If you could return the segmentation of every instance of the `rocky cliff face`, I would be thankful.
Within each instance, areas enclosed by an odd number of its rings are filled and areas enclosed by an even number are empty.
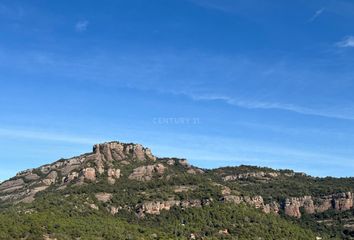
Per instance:
[[[228,195],[224,196],[223,201],[236,204],[240,204],[242,203],[247,204],[256,208],[262,209],[266,213],[279,213],[282,209],[284,212],[284,214],[293,217],[300,218],[302,214],[302,209],[306,214],[311,214],[323,212],[332,209],[339,211],[346,211],[352,209],[354,200],[353,193],[349,192],[344,193],[340,193],[321,197],[303,196],[305,197],[296,197],[286,198],[283,202],[278,202],[274,201],[266,204],[261,196],[255,196],[251,197],[247,196],[242,196]]]
[[[156,215],[160,214],[161,211],[165,210],[169,210],[173,207],[187,208],[194,207],[201,207],[209,204],[214,200],[210,199],[204,199],[202,200],[198,199],[195,199],[191,200],[182,200],[184,201],[178,200],[157,201],[149,201],[137,206],[136,211],[139,215],[141,217],[145,216],[145,214],[151,214]]]
[[[246,179],[252,178],[263,179],[275,178],[279,176],[280,174],[276,172],[265,172],[261,171],[259,172],[251,172],[243,173],[232,175],[228,175],[224,177],[223,178],[224,181],[230,181]]]
[[[218,200],[226,203],[239,204],[245,204],[260,209],[265,213],[269,213],[278,214],[282,210],[284,214],[292,217],[299,218],[301,217],[301,209],[308,214],[312,214],[318,212],[323,212],[332,209],[339,211],[345,211],[353,208],[353,194],[349,192],[345,193],[335,194],[318,198],[314,198],[310,196],[288,198],[282,202],[273,201],[269,203],[265,203],[262,196],[237,196],[228,194]],[[180,207],[184,208],[193,207],[201,207],[209,204],[215,200],[211,199],[204,199],[202,200],[198,199],[181,201],[172,199],[173,200],[161,201],[149,201],[137,206],[136,211],[142,217],[148,214],[158,215],[162,210],[169,210],[173,207]]]
[[[263,212],[268,213],[278,213],[280,205],[276,202],[268,203],[270,204],[265,204],[262,196],[255,196],[251,197],[247,196],[243,196],[227,195],[229,196],[224,196],[224,198],[222,200],[228,203],[240,204],[242,203],[261,209]]]
[[[283,209],[284,207],[285,214],[293,217],[297,217],[297,218],[301,217],[301,213],[300,209],[303,208],[304,212],[311,214],[319,212],[324,212],[328,210],[333,209],[339,211],[343,211],[350,210],[353,206],[354,197],[353,199],[353,193],[349,192],[344,193],[340,193],[321,197],[314,198],[316,197],[307,196],[298,198],[287,198],[282,204]]]

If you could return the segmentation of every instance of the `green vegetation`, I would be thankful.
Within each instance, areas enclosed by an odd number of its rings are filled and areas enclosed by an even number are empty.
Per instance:
[[[235,181],[224,182],[223,184],[228,186],[232,189],[236,190],[242,194],[247,195],[261,195],[265,199],[283,199],[286,197],[313,196],[324,196],[337,193],[350,191],[354,192],[354,178],[331,178],[333,177],[319,178],[313,177],[298,173],[295,173],[290,170],[277,171],[280,175],[274,178],[263,179],[253,178],[242,179]],[[276,171],[269,168],[263,168],[243,165],[239,167],[233,167],[221,168],[207,172],[215,181],[222,182],[221,176],[250,172],[274,172]],[[293,173],[293,176],[285,175]]]
[[[129,224],[125,221],[114,217],[103,211],[95,210],[91,208],[83,202],[85,196],[78,196],[65,198],[55,194],[40,198],[35,203],[25,206],[20,206],[11,208],[0,213],[0,239],[6,240],[13,239],[25,239],[34,240],[43,239],[43,236],[60,239],[83,239],[87,240],[108,239],[155,239],[155,234],[166,239],[168,235],[158,230],[140,226],[136,224]]]
[[[310,230],[306,230],[290,222],[273,215],[266,215],[258,210],[244,205],[214,204],[201,208],[191,208],[185,211],[175,208],[169,212],[165,211],[160,216],[154,217],[150,217],[148,223],[154,223],[159,222],[164,223],[165,227],[168,232],[174,232],[175,236],[179,237],[188,235],[188,233],[194,233],[197,237],[217,239],[275,239],[315,239],[315,234]],[[222,233],[223,230],[229,234]]]
[[[279,203],[288,196],[323,196],[339,192],[354,191],[354,178],[315,178],[287,170],[278,171],[268,168],[260,168],[251,166],[229,167],[212,170],[205,170],[204,174],[189,174],[190,167],[177,163],[167,164],[168,159],[159,159],[159,163],[164,164],[165,170],[162,175],[155,174],[150,181],[129,180],[128,176],[139,166],[157,163],[132,161],[128,164],[114,162],[114,167],[120,169],[122,176],[112,185],[108,183],[107,172],[97,176],[96,182],[88,181],[78,184],[74,181],[66,185],[62,190],[58,190],[58,185],[52,185],[44,191],[37,193],[35,201],[29,204],[7,205],[0,205],[0,240],[17,239],[42,239],[46,236],[50,239],[148,239],[202,239],[255,239],[259,240],[296,239],[315,239],[318,235],[325,239],[354,239],[354,211],[341,212],[329,211],[319,214],[308,215],[302,211],[302,219],[288,218],[280,209],[280,215],[266,214],[260,210],[241,204],[229,204],[222,202],[223,196],[222,190],[228,189],[229,194],[249,196],[262,195],[266,203],[276,199]],[[169,200],[183,201],[196,200],[207,201],[200,207],[173,207],[168,211],[162,210],[160,215],[145,214],[144,218],[138,217],[138,209],[144,203],[150,201],[167,201]],[[224,181],[222,177],[239,174],[257,173],[261,175],[252,175],[232,181]],[[112,197],[106,202],[99,202],[94,195],[98,193],[109,193]],[[113,215],[109,212],[112,206],[119,208],[118,214]],[[32,171],[42,177],[46,176],[37,169]],[[88,163],[93,167],[95,163]],[[63,177],[58,173],[59,179]]]
[[[53,193],[41,196],[34,203],[27,205],[20,205],[0,212],[0,239],[43,239],[43,235],[59,239],[73,239],[77,238],[84,239],[188,239],[193,233],[197,238],[212,239],[308,239],[315,239],[315,234],[309,230],[304,229],[288,221],[273,215],[266,215],[255,209],[241,205],[214,204],[200,208],[191,208],[184,210],[175,207],[170,211],[164,211],[158,216],[148,216],[143,219],[139,219],[133,214],[123,212],[114,217],[102,208],[96,210],[89,207],[88,195],[84,194],[67,196]],[[218,232],[226,229],[227,233]]]

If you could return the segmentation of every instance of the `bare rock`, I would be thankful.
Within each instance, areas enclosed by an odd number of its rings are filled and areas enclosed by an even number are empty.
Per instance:
[[[229,203],[239,204],[243,202],[243,198],[242,196],[230,195],[226,195],[228,196],[224,196],[223,201]]]
[[[79,178],[79,173],[75,171],[73,172],[72,172],[66,177],[64,177],[64,181],[65,183],[69,183],[73,181],[74,181],[74,180]]]
[[[22,178],[18,178],[20,179],[6,181],[2,183],[1,182],[0,188],[0,192],[11,192],[16,190],[19,189],[23,188],[25,183],[24,182]]]
[[[51,171],[46,177],[46,178],[42,180],[42,183],[47,186],[49,186],[55,183],[58,175],[59,174],[55,171]]]
[[[125,144],[117,142],[107,142],[109,143],[98,144],[93,147],[93,152],[98,160],[101,161],[107,162],[120,161],[131,158],[134,160],[142,161],[149,160],[156,160],[156,157],[152,154],[150,149],[146,148],[139,144]]]
[[[83,168],[82,174],[83,172],[84,179],[91,181],[95,181],[96,179],[96,170],[93,168],[85,168],[84,170]]]
[[[186,167],[190,167],[190,165],[186,159],[180,159],[178,162],[179,164]]]
[[[226,196],[231,194],[231,189],[230,188],[226,186],[222,186],[221,193],[223,196]]]
[[[21,199],[17,202],[29,203],[33,202],[35,199],[36,192],[37,193],[45,190],[50,186],[48,185],[46,186],[39,186],[32,189],[25,193],[27,194],[23,196],[25,197]]]
[[[23,177],[28,175],[32,173],[33,169],[26,169],[28,170],[21,171],[16,174],[16,177]]]
[[[43,240],[57,240],[57,238],[53,238],[49,236],[51,235],[44,234],[46,235],[43,235]]]
[[[107,172],[108,177],[107,179],[109,184],[114,184],[116,181],[116,179],[119,179],[121,174],[121,170],[119,169],[117,169],[109,168]]]
[[[306,196],[297,198],[292,198],[286,199],[283,207],[286,215],[299,218],[301,215],[300,208],[303,207],[305,212],[311,214],[318,212],[323,212],[332,209],[339,211],[345,211],[353,208],[353,195],[350,191],[346,193],[342,193],[326,196],[314,198],[310,196]]]
[[[191,168],[187,170],[187,173],[196,175],[197,174],[203,174],[204,172],[204,171],[198,168]]]
[[[164,172],[166,168],[164,165],[159,163],[160,164],[158,164],[143,166],[136,168],[132,171],[134,172],[130,174],[128,178],[132,180],[145,181],[151,180],[154,174],[157,175],[161,176]]]
[[[268,204],[265,204],[262,210],[263,210],[264,213],[269,213],[267,214],[271,213],[278,214],[280,209],[280,205],[276,202],[274,201]]]
[[[229,235],[229,230],[227,229],[221,229],[221,231],[220,229],[218,233],[221,235]]]
[[[248,197],[244,196],[246,197],[243,197],[243,201],[247,204],[256,208],[263,208],[264,206],[264,201],[262,196],[258,196]]]
[[[97,205],[93,204],[89,204],[88,206],[93,209],[95,210],[99,210],[99,207]]]
[[[194,185],[190,186],[178,186],[174,187],[174,190],[172,190],[176,193],[186,192],[195,190],[196,188],[197,190],[197,186],[193,186]]]
[[[301,200],[301,204],[304,208],[304,211],[309,214],[311,214],[315,213],[315,208],[314,203],[311,196],[304,196]]]
[[[324,212],[328,210],[333,208],[332,199],[332,197],[330,196],[326,196],[324,197],[318,198],[316,199],[315,208],[315,212],[320,212],[318,213]]]
[[[264,206],[264,201],[262,197],[263,196],[252,196],[254,197],[246,196],[240,196],[232,195],[228,195],[223,197],[223,201],[226,202],[237,204],[245,203],[256,208],[263,208]]]
[[[342,193],[334,195],[333,197],[334,209],[340,211],[345,211],[351,209],[353,206],[353,194],[350,192],[345,192],[347,193]]]
[[[171,159],[167,161],[167,164],[171,166],[175,165],[175,160]]]
[[[180,201],[171,200],[169,201],[151,201],[143,203],[140,207],[139,205],[138,212],[140,212],[141,214],[145,214],[159,215],[162,210],[170,210],[172,206],[180,205]]]
[[[276,172],[265,172],[262,171],[258,172],[249,172],[232,175],[228,175],[222,178],[225,181],[244,180],[251,178],[261,179],[265,179],[274,178],[278,177],[280,174]]]
[[[40,178],[37,174],[31,173],[27,175],[23,178],[27,181],[34,181],[39,179]]]
[[[112,198],[112,194],[110,193],[98,193],[94,195],[96,196],[94,197],[96,197],[98,201],[105,202],[107,202],[111,200]]]
[[[301,208],[300,202],[298,198],[287,198],[284,205],[284,211],[286,215],[293,217],[299,218],[301,217],[300,206]]]
[[[119,212],[120,208],[118,207],[110,206],[109,212],[113,215],[117,214]]]
[[[202,207],[203,203],[203,201],[198,199],[194,199],[190,200],[187,200],[181,201],[180,206],[183,208],[200,207]]]

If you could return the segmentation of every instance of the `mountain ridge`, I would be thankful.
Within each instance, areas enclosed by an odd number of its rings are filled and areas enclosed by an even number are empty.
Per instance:
[[[354,197],[354,178],[324,178],[312,177],[303,173],[298,173],[291,170],[276,170],[269,168],[242,165],[238,167],[224,167],[213,169],[203,169],[190,165],[186,159],[174,158],[163,158],[154,156],[150,149],[134,143],[123,143],[114,141],[94,145],[92,152],[66,159],[61,159],[50,164],[46,164],[39,167],[22,171],[0,184],[0,206],[7,208],[24,204],[35,204],[50,195],[59,193],[65,196],[86,196],[83,205],[95,211],[103,211],[113,216],[134,216],[140,219],[149,219],[155,216],[163,216],[168,212],[178,211],[190,209],[207,209],[220,204],[227,206],[239,206],[243,205],[256,209],[262,213],[279,217],[291,218],[293,221],[316,217],[332,211],[336,213],[345,213],[353,209]],[[319,223],[311,220],[313,225]]]

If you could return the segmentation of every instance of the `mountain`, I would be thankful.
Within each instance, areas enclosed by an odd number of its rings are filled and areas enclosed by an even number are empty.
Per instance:
[[[275,170],[270,168],[249,166],[227,167],[215,169],[203,169],[190,165],[185,159],[171,158],[160,158],[153,155],[151,150],[139,144],[114,142],[94,145],[92,152],[68,159],[61,159],[51,164],[23,171],[12,178],[0,184],[0,239],[233,239],[354,239],[354,214],[353,210],[354,196],[354,178],[323,178],[313,177],[290,170]]]

